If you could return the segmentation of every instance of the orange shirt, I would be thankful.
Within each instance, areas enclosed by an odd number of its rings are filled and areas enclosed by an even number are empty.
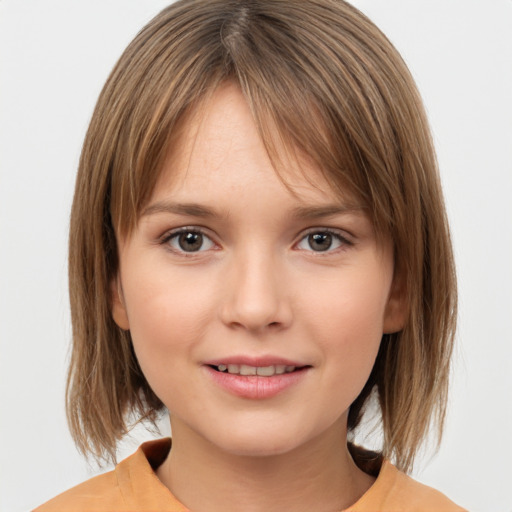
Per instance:
[[[144,443],[134,454],[118,464],[114,470],[95,477],[63,493],[39,507],[33,512],[184,512],[188,511],[159,480],[154,471],[167,457],[171,443],[169,438]],[[390,463],[385,461],[374,484],[370,488],[356,503],[343,512],[465,512],[456,505],[438,491],[417,482],[398,470]]]

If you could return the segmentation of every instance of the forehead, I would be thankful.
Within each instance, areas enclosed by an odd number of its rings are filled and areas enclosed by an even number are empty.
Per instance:
[[[200,197],[213,201],[227,198],[259,195],[263,198],[268,191],[279,192],[283,200],[303,204],[343,203],[347,206],[356,207],[357,203],[348,192],[341,196],[339,192],[311,159],[285,142],[275,129],[272,135],[276,154],[270,155],[258,129],[249,106],[237,85],[228,83],[222,85],[197,107],[183,120],[180,135],[170,145],[154,190],[150,202],[158,201],[170,195],[179,197],[185,200],[196,200]]]

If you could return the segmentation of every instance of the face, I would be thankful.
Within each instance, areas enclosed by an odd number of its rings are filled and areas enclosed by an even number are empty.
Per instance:
[[[168,156],[160,179],[135,231],[125,240],[119,240],[120,270],[114,289],[113,317],[121,328],[130,330],[138,361],[151,387],[170,411],[173,436],[193,434],[213,448],[234,454],[257,455],[284,453],[336,430],[345,432],[348,407],[361,391],[372,369],[383,333],[400,330],[403,319],[401,301],[393,280],[393,263],[391,243],[377,243],[372,226],[362,207],[336,195],[316,169],[303,162],[286,162],[286,187],[272,166],[243,97],[234,84],[219,88],[202,113],[189,120],[181,143]]]

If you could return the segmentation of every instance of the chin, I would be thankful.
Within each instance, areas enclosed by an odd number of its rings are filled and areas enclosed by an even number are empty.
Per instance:
[[[304,444],[307,443],[308,439],[303,439],[299,432],[290,432],[278,426],[276,429],[263,428],[254,430],[254,427],[249,431],[245,429],[228,430],[219,438],[212,440],[221,450],[232,455],[247,457],[269,457],[282,455],[290,452]]]
[[[272,457],[286,454],[298,447],[295,443],[291,444],[290,442],[276,443],[270,444],[268,439],[264,440],[261,440],[249,442],[231,443],[227,446],[223,447],[225,452],[235,456],[260,458],[265,457]]]

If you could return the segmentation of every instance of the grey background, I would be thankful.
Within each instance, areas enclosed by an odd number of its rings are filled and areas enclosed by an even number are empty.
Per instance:
[[[83,137],[99,90],[122,50],[144,23],[169,2],[162,0],[95,0],[71,2],[67,0],[0,0],[0,510],[16,512],[29,509],[99,471],[81,459],[71,441],[65,421],[63,398],[66,362],[70,333],[66,275],[66,237],[74,177]],[[353,2],[374,20],[401,51],[416,78],[426,104],[435,137],[453,234],[460,284],[460,322],[447,429],[441,449],[436,457],[423,456],[413,476],[435,487],[474,512],[511,512],[512,408],[512,263],[512,2],[508,0],[358,0]],[[122,446],[120,457],[130,453],[147,435],[139,430]]]

